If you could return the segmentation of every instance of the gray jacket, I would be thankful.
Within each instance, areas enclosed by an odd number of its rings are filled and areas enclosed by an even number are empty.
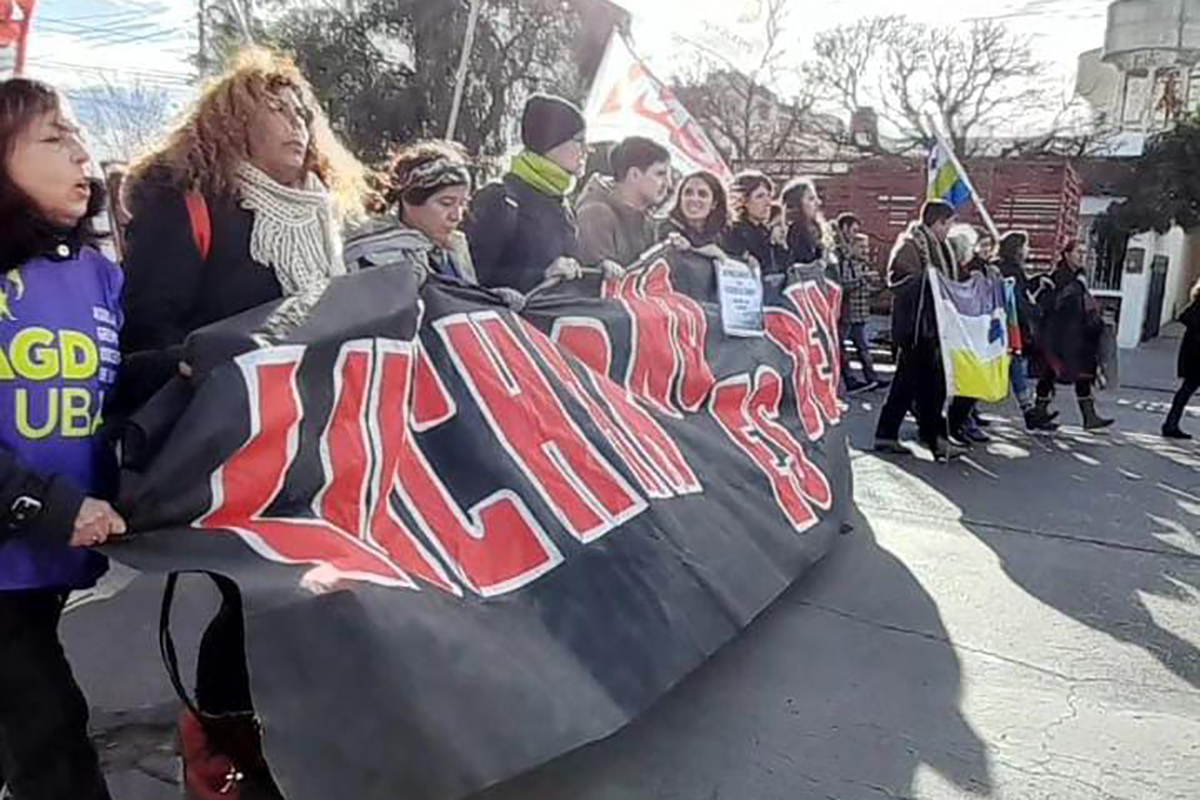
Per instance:
[[[466,237],[461,231],[453,234],[450,250],[435,243],[422,232],[405,225],[393,217],[381,217],[368,220],[350,233],[344,245],[344,258],[348,272],[371,267],[411,264],[416,271],[418,280],[423,282],[429,274],[446,274],[444,265],[450,265],[457,278],[470,285],[478,284]]]

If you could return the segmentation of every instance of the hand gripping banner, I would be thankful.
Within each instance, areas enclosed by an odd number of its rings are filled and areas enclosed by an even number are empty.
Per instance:
[[[376,269],[337,279],[312,308],[265,307],[196,334],[188,344],[194,386],[170,386],[141,414],[144,452],[132,454],[123,494],[138,537],[109,553],[146,571],[210,571],[237,581],[243,598],[250,683],[268,761],[288,800],[445,800],[460,798],[618,730],[716,652],[826,553],[850,511],[850,471],[841,421],[836,337],[840,290],[816,272],[767,289],[764,337],[731,339],[722,334],[712,262],[694,254],[663,250],[618,280],[574,282],[534,297],[519,316],[486,291],[431,279],[418,290],[408,269]]]

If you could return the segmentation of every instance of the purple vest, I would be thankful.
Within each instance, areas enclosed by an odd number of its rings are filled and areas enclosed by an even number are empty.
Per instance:
[[[111,466],[96,434],[101,424],[104,399],[115,382],[120,360],[118,337],[122,322],[120,299],[123,276],[118,268],[95,250],[85,247],[75,259],[60,261],[39,257],[0,274],[0,445],[28,468],[44,475],[63,475],[85,493],[97,492],[111,477]],[[75,589],[90,586],[106,570],[106,559],[86,549],[38,544],[18,537],[0,545],[0,590],[43,588]]]

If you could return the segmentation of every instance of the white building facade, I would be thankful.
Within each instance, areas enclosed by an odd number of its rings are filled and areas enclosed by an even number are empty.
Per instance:
[[[1130,158],[1142,155],[1147,138],[1174,125],[1181,116],[1200,109],[1200,0],[1117,0],[1109,6],[1105,46],[1080,55],[1076,89],[1094,108],[1101,128],[1112,135],[1115,158]],[[1119,346],[1129,349],[1157,335],[1162,326],[1175,319],[1187,303],[1188,289],[1200,276],[1200,231],[1187,232],[1177,227],[1162,235],[1147,233],[1131,237],[1123,262],[1092,276],[1094,293],[1117,313]],[[1120,197],[1092,196],[1082,198],[1081,225],[1086,233],[1092,222]]]

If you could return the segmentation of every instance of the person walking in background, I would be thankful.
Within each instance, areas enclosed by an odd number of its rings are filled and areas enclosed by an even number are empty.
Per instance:
[[[99,429],[105,396],[117,378],[122,272],[99,252],[92,222],[106,206],[102,182],[89,179],[89,158],[80,132],[55,89],[30,80],[13,79],[0,83],[0,252],[6,272],[0,279],[0,346],[15,366],[0,385],[0,573],[0,792],[18,800],[107,800],[110,796],[88,733],[88,704],[77,684],[58,636],[59,620],[70,591],[91,587],[108,567],[105,558],[90,549],[126,532],[125,521],[103,498],[116,489],[116,463]]]
[[[686,177],[680,185],[675,204],[660,227],[658,238],[661,242],[673,234],[684,237],[693,249],[718,245],[727,228],[729,220],[727,196],[721,181],[714,175],[706,171],[698,171]]]
[[[1181,344],[1178,359],[1178,375],[1182,382],[1180,388],[1175,396],[1170,410],[1162,428],[1162,435],[1167,439],[1188,440],[1193,438],[1181,429],[1181,422],[1188,403],[1192,397],[1200,388],[1200,279],[1191,290],[1190,303],[1179,319],[1186,329]]]
[[[614,181],[610,184],[603,181],[594,181],[580,199],[578,210],[580,261],[586,266],[600,266],[610,275],[619,275],[657,242],[657,226],[651,214],[666,200],[670,190],[670,154],[664,147],[648,138],[636,136],[625,139],[614,148],[610,156]]]
[[[947,421],[951,441],[968,448],[975,443],[985,443],[992,441],[979,424],[978,399],[960,396],[951,398],[947,411]],[[979,263],[972,229],[966,226],[958,226],[947,236],[947,243],[958,264],[957,271],[951,280],[960,281],[970,281],[976,276],[989,277],[989,265]]]
[[[788,265],[799,264],[810,264],[823,261],[827,252],[825,237],[825,220],[821,210],[821,200],[814,183],[807,179],[794,179],[787,184],[781,193],[787,230]]]
[[[1001,237],[998,249],[997,268],[1003,278],[1012,280],[1021,346],[1019,350],[1012,353],[1010,372],[1011,387],[1022,413],[1028,430],[1032,431],[1057,429],[1057,424],[1053,421],[1057,413],[1036,404],[1028,379],[1028,362],[1025,354],[1035,347],[1036,328],[1035,323],[1036,306],[1031,295],[1031,287],[1026,267],[1030,251],[1028,234],[1022,231],[1011,231]]]
[[[936,460],[946,460],[961,454],[961,449],[950,442],[943,410],[946,400],[946,383],[941,361],[939,336],[927,270],[933,268],[950,278],[957,273],[956,259],[946,240],[955,218],[954,208],[942,200],[929,200],[922,206],[920,217],[897,241],[888,266],[888,284],[893,293],[892,336],[897,352],[897,370],[886,401],[881,411],[875,434],[875,451],[907,455],[909,451],[899,443],[900,425],[911,408],[917,417],[920,441],[931,450]]]
[[[840,329],[840,341],[843,380],[848,394],[888,387],[889,383],[880,379],[875,370],[866,331],[866,324],[870,316],[870,299],[865,272],[869,255],[869,239],[861,233],[861,222],[855,215],[847,212],[838,216],[836,223],[835,268],[837,277],[842,289],[842,303]],[[853,343],[862,366],[863,378],[859,379],[851,373],[849,353],[846,347],[847,338]]]
[[[125,308],[127,323],[122,343],[127,359],[119,400],[121,412],[133,411],[178,373],[186,337],[197,329],[280,298],[319,296],[331,277],[345,273],[341,233],[344,220],[362,215],[367,191],[363,166],[335,139],[309,85],[291,60],[269,50],[254,48],[242,53],[228,72],[212,82],[164,144],[134,165],[129,179],[132,215],[127,234]]]
[[[508,173],[499,181],[486,186],[473,198],[464,228],[480,284],[489,288],[508,287],[526,294],[548,278],[578,278],[581,274],[576,218],[567,200],[586,163],[586,124],[582,113],[576,105],[562,98],[538,94],[528,99],[521,118],[521,137],[524,150],[513,159]]]
[[[978,231],[972,251],[971,257],[963,266],[964,279],[975,273],[986,275],[995,258],[996,243],[991,234],[984,231]]]
[[[732,223],[721,240],[721,248],[734,258],[747,261],[753,257],[763,276],[784,273],[790,264],[786,243],[781,237],[775,235],[771,224],[774,192],[774,184],[769,177],[758,171],[748,170],[736,175],[730,188],[730,199]]]
[[[1049,416],[1056,384],[1070,384],[1074,386],[1084,428],[1091,431],[1104,429],[1112,425],[1114,420],[1101,417],[1097,412],[1092,388],[1098,377],[1099,348],[1104,324],[1096,301],[1079,276],[1084,268],[1081,242],[1071,239],[1062,249],[1057,266],[1050,276],[1043,278],[1038,293],[1039,323],[1036,335],[1039,379],[1036,388],[1036,412],[1042,420]]]

